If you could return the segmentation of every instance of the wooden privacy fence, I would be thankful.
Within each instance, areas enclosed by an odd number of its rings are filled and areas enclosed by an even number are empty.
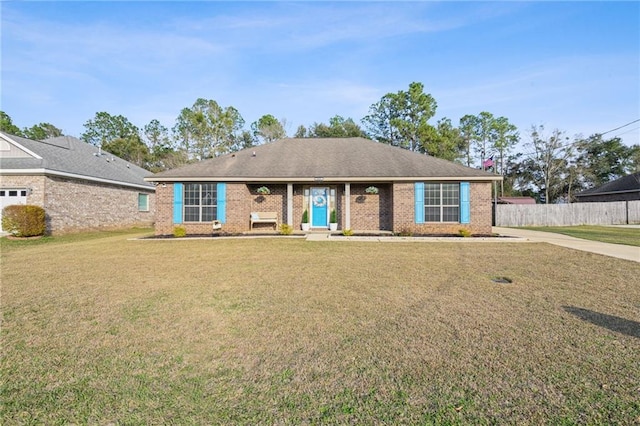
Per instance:
[[[640,224],[640,200],[632,201],[604,202],[561,204],[511,205],[507,204],[501,204],[495,205],[495,226],[560,226],[583,225],[605,225]]]

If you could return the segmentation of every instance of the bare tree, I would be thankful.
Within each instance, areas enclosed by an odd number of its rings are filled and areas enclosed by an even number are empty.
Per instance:
[[[543,125],[533,125],[530,130],[530,136],[531,140],[526,146],[533,150],[530,164],[533,179],[538,188],[544,190],[546,204],[560,195],[563,190],[565,173],[567,169],[572,153],[565,132],[555,129],[549,135],[545,135],[545,130]]]

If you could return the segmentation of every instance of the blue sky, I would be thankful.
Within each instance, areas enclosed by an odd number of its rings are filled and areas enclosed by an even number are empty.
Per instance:
[[[123,115],[140,128],[155,118],[171,129],[181,109],[192,106],[197,98],[215,99],[222,107],[235,106],[246,120],[246,127],[266,113],[286,121],[290,136],[299,125],[326,122],[336,114],[359,121],[385,93],[406,90],[412,81],[422,82],[439,104],[433,122],[444,116],[456,123],[464,115],[486,111],[509,118],[519,128],[524,141],[532,123],[565,130],[569,136],[605,132],[640,118],[640,2],[273,2],[1,2],[2,81],[0,106],[20,128],[47,121],[61,128],[67,134],[78,136],[84,131],[83,124],[99,111]],[[626,144],[640,143],[640,121],[606,135],[622,137]]]

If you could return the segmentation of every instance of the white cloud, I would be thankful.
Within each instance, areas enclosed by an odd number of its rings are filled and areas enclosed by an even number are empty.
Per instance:
[[[540,122],[574,131],[628,121],[628,112],[638,114],[638,54],[569,57],[570,51],[535,51],[529,56],[522,51],[536,48],[535,33],[550,19],[542,12],[530,20],[522,10],[537,9],[529,3],[348,2],[344,3],[305,2],[231,3],[204,2],[200,3],[156,3],[147,10],[142,3],[114,3],[103,11],[121,8],[126,20],[111,16],[58,17],[32,16],[16,3],[3,4],[2,26],[3,46],[3,108],[27,125],[46,120],[60,126],[82,128],[82,123],[101,110],[124,115],[140,127],[157,117],[169,128],[182,107],[191,106],[197,97],[214,99],[222,105],[237,107],[248,123],[267,113],[289,120],[293,127],[324,121],[337,114],[359,121],[368,111],[369,106],[389,91],[405,90],[411,81],[421,81],[438,102],[438,116],[449,116],[454,122],[465,114],[476,114],[484,110],[509,117],[521,127]],[[528,43],[522,50],[508,49],[503,61],[500,42],[506,37],[520,37]],[[473,39],[476,31],[496,42],[485,46]],[[474,55],[478,62],[471,62],[464,55]],[[561,23],[567,16],[551,18]],[[57,8],[71,8],[62,2]],[[84,10],[94,7],[88,2]]]

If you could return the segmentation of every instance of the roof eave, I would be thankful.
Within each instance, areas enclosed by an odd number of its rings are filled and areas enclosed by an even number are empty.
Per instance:
[[[631,190],[609,191],[605,192],[601,192],[581,193],[575,194],[576,197],[599,196],[602,195],[609,195],[616,194],[629,193],[640,192],[640,189],[631,189]]]
[[[448,177],[438,176],[418,176],[396,177],[326,177],[322,176],[310,177],[229,177],[222,176],[212,177],[189,177],[185,176],[167,177],[157,177],[151,176],[143,179],[148,182],[205,182],[209,181],[238,182],[263,182],[286,183],[292,182],[303,183],[314,183],[325,182],[330,183],[353,182],[404,182],[427,181],[465,181],[482,182],[501,181],[503,178],[497,175],[490,175],[488,176],[452,176]]]
[[[93,182],[104,183],[121,186],[128,187],[150,191],[155,191],[154,186],[150,185],[138,184],[89,176],[70,173],[57,171],[44,168],[40,168],[36,169],[5,169],[1,170],[0,175],[9,175],[13,176],[18,175],[41,175],[65,177],[69,178],[80,179]]]

